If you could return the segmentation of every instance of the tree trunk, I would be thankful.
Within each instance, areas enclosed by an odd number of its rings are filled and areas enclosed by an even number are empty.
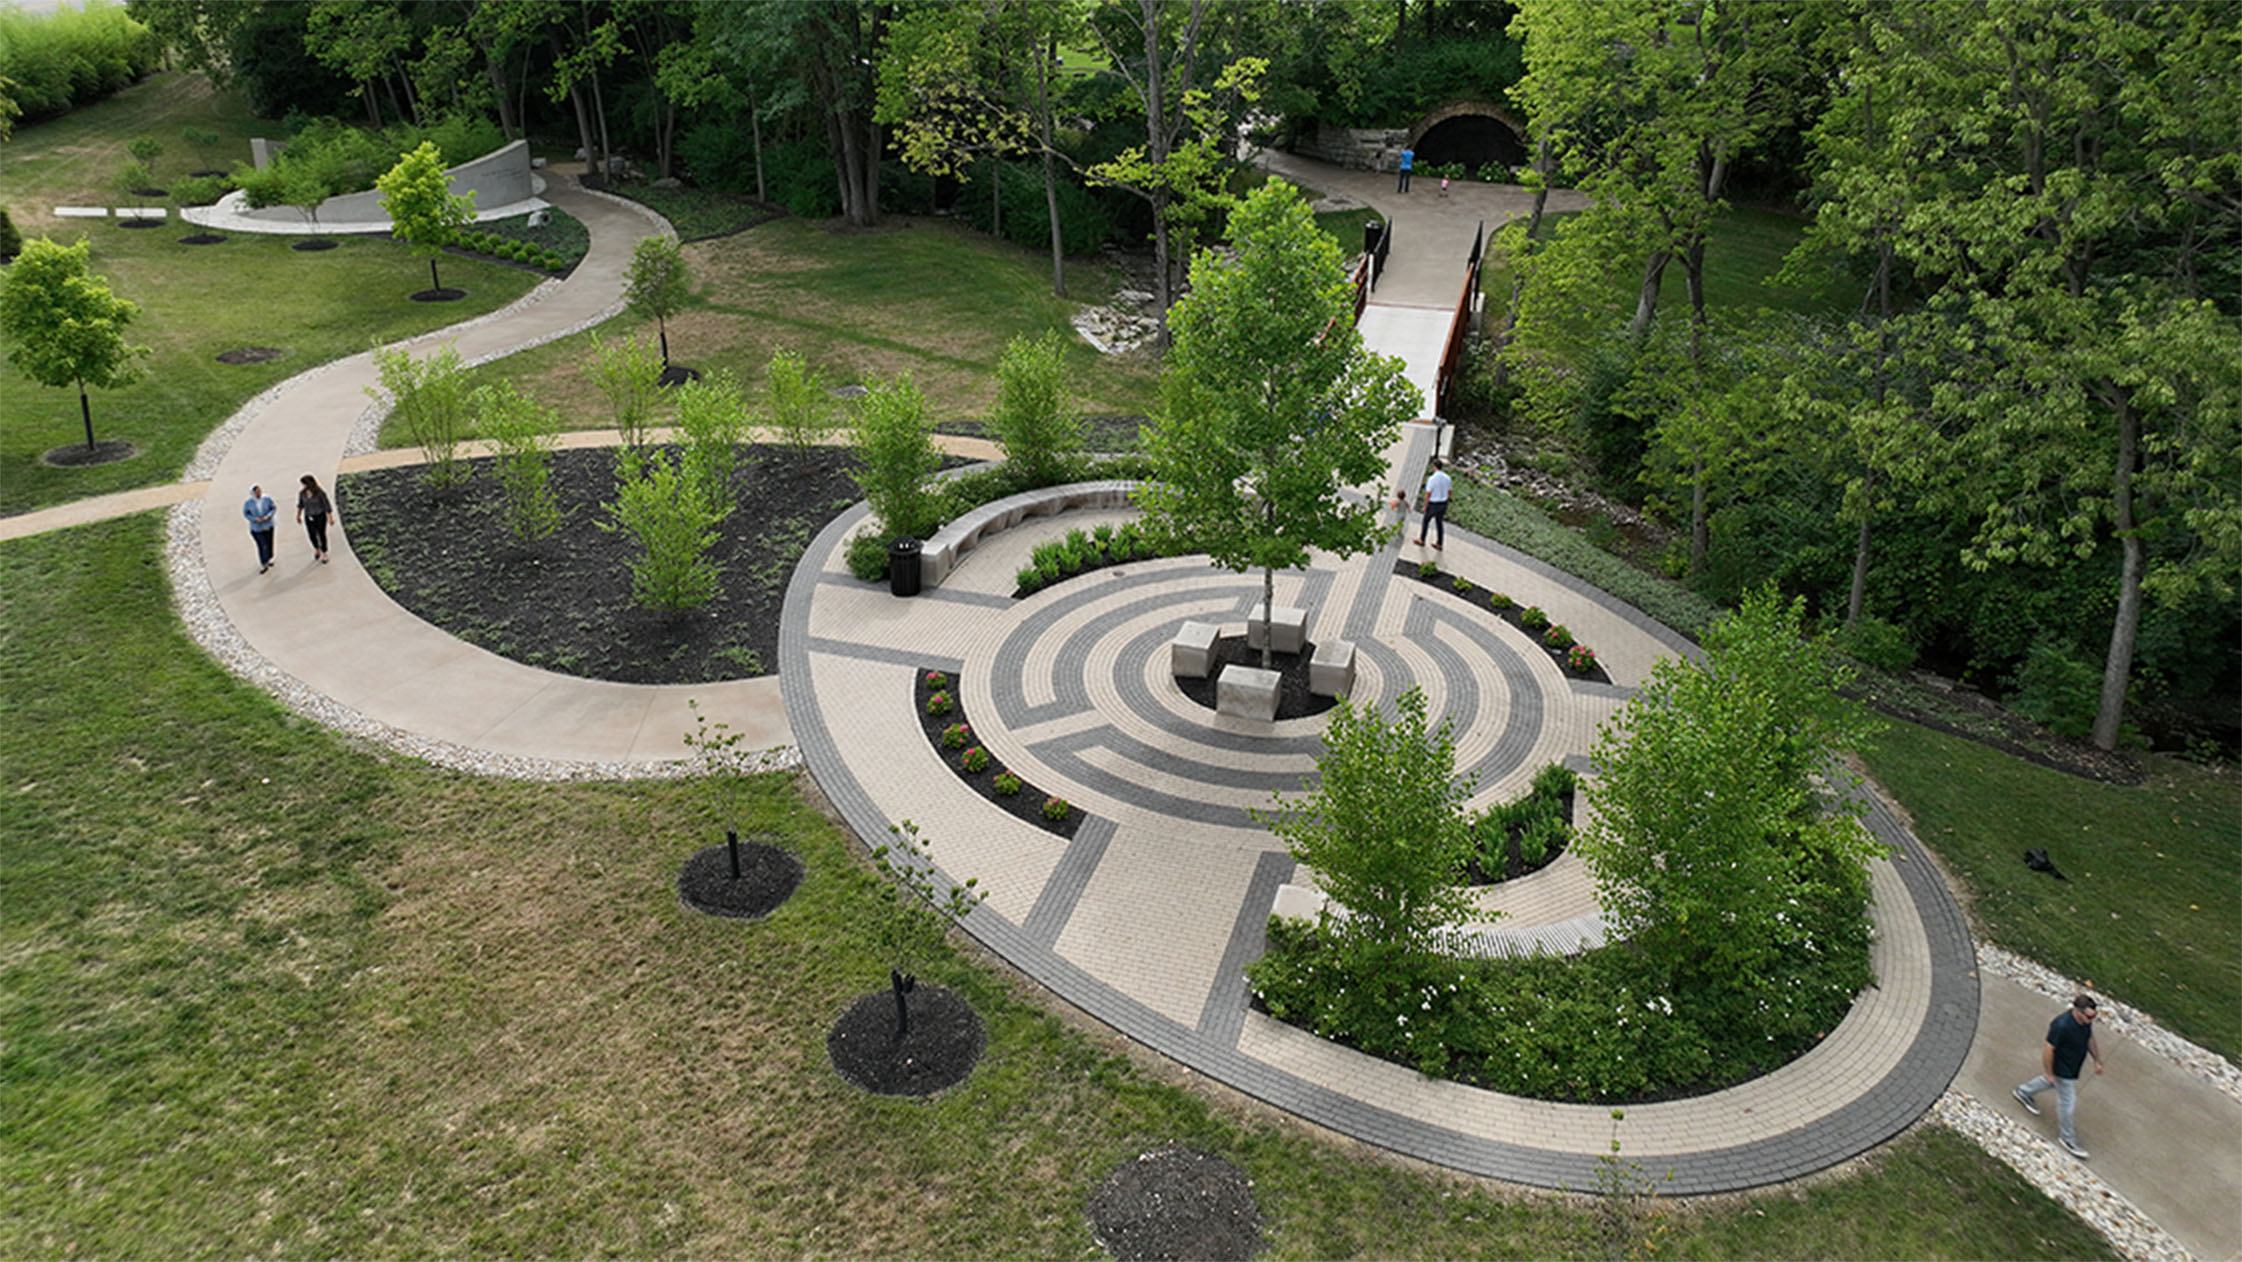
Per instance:
[[[1856,535],[1856,548],[1849,592],[1846,625],[1851,626],[1859,622],[1864,607],[1866,578],[1869,567],[1872,523],[1870,515],[1864,510]],[[1873,469],[1869,481],[1873,485]]]
[[[1523,243],[1518,256],[1512,263],[1514,279],[1503,328],[1497,332],[1496,343],[1498,352],[1507,345],[1519,315],[1525,281],[1525,260],[1529,257],[1539,236],[1548,197],[1548,179],[1551,172],[1551,152],[1549,143],[1545,140],[1537,145],[1533,168],[1540,175]],[[1498,353],[1494,362],[1493,385],[1498,397],[1507,387],[1508,359]]]
[[[1654,316],[1665,267],[1673,256],[1669,250],[1654,251],[1646,262],[1635,314],[1630,324],[1630,336],[1637,344],[1647,338]]]
[[[438,276],[438,258],[432,254],[429,260],[431,272],[431,291],[442,289]]]
[[[1001,191],[1002,169],[1002,160],[993,154],[990,155],[991,179],[992,222],[991,236],[1002,239],[1002,195]]]
[[[751,123],[751,139],[754,157],[757,198],[759,202],[768,202],[762,141],[761,140],[759,107],[754,102],[751,95],[750,101]]]
[[[2138,455],[2139,421],[2128,401],[2118,402],[2119,448],[2113,487],[2113,527],[2122,547],[2119,601],[2106,659],[2097,712],[2092,729],[2092,741],[2099,749],[2114,751],[2121,729],[2141,609],[2141,586],[2145,557],[2135,518],[2131,481]]]
[[[492,86],[503,135],[510,141],[521,136],[518,116],[508,92],[509,87],[502,57],[493,50],[485,49],[485,70]]]
[[[1165,71],[1160,46],[1157,0],[1142,0],[1146,82],[1147,156],[1155,172],[1163,172],[1168,158],[1168,129],[1165,102]],[[1164,187],[1156,186],[1149,193],[1154,223],[1156,293],[1159,321],[1158,344],[1164,348],[1170,344],[1166,317],[1174,296],[1170,273],[1167,210],[1170,195]]]
[[[1274,614],[1273,591],[1273,566],[1264,566],[1264,593],[1262,629],[1261,668],[1265,670],[1272,669],[1273,655],[1273,618]],[[1273,520],[1273,507],[1270,514]]]
[[[1701,575],[1704,569],[1709,540],[1709,526],[1707,506],[1706,462],[1699,456],[1692,465],[1692,515],[1689,564],[1691,576]]]
[[[1058,204],[1056,166],[1052,140],[1051,106],[1048,91],[1048,71],[1057,56],[1055,37],[1039,61],[1037,76],[1037,106],[1044,184],[1053,272],[1053,293],[1059,297],[1066,297],[1063,236]]]
[[[899,1043],[907,1036],[909,1028],[909,1017],[906,997],[915,987],[915,976],[902,974],[899,970],[891,969],[891,987],[896,1009],[896,1023],[895,1038]]]
[[[84,430],[86,446],[89,453],[95,449],[96,444],[90,418],[90,405],[83,380],[79,379],[77,383],[81,406],[81,413]]]

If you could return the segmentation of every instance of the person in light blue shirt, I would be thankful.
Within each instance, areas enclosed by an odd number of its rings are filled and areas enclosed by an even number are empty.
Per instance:
[[[1442,459],[1435,457],[1430,463],[1431,473],[1426,482],[1422,522],[1416,544],[1423,547],[1428,528],[1436,530],[1436,541],[1431,546],[1437,550],[1443,548],[1445,535],[1445,518],[1452,487],[1451,476],[1445,472]]]
[[[261,486],[253,486],[249,496],[243,504],[242,512],[258,551],[261,573],[269,572],[273,565],[275,520],[277,509],[275,502],[263,493]]]
[[[1399,154],[1398,167],[1398,192],[1405,193],[1409,191],[1414,158],[1413,149],[1405,147]]]

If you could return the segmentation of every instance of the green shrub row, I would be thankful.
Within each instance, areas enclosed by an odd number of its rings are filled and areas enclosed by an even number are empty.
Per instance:
[[[25,13],[12,7],[0,11],[0,91],[21,110],[20,123],[32,123],[57,116],[117,92],[160,67],[163,55],[161,40],[117,5],[78,9],[67,5],[42,14]]]
[[[1518,876],[1539,868],[1569,843],[1573,832],[1566,810],[1566,796],[1578,790],[1579,776],[1560,763],[1550,763],[1535,775],[1527,795],[1513,802],[1496,804],[1477,815],[1471,823],[1476,860],[1481,873],[1492,880],[1504,879],[1509,866],[1511,842],[1517,842],[1519,863]]]
[[[570,262],[558,252],[490,232],[472,231],[460,234],[456,244],[461,248],[496,258],[504,259],[557,272],[565,270]]]
[[[1541,559],[1638,608],[1655,619],[1696,640],[1721,612],[1716,605],[1673,581],[1651,575],[1595,547],[1583,537],[1506,492],[1457,479],[1452,498],[1449,519],[1464,528]]]
[[[1150,462],[1145,456],[1132,454],[1084,457],[1064,462],[1061,472],[1048,483],[1025,485],[1014,467],[1001,463],[963,472],[940,481],[935,488],[936,529],[975,507],[1042,486],[1101,480],[1143,480],[1151,475]],[[850,572],[861,581],[876,582],[886,577],[889,546],[895,536],[877,530],[856,535],[849,543],[845,559]]]
[[[1173,541],[1158,536],[1135,520],[1117,525],[1103,522],[1087,532],[1079,528],[1070,530],[1064,538],[1046,541],[1032,550],[1030,563],[1016,572],[1017,596],[1025,596],[1079,573],[1129,561],[1175,555],[1181,550]]]

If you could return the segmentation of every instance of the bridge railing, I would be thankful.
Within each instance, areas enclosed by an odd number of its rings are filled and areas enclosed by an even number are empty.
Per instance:
[[[1482,220],[1466,263],[1463,285],[1451,320],[1447,342],[1442,355],[1435,382],[1434,417],[1447,417],[1450,390],[1463,365],[1465,341],[1469,331],[1474,299],[1479,287],[1486,233]]]

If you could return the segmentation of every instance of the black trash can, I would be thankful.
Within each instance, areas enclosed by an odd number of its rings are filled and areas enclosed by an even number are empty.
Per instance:
[[[1379,254],[1379,248],[1384,237],[1386,229],[1385,223],[1377,219],[1366,220],[1363,226],[1364,237],[1363,252],[1366,256],[1376,258]]]
[[[892,596],[909,597],[919,594],[921,586],[921,542],[910,537],[898,537],[889,544],[889,573]]]

